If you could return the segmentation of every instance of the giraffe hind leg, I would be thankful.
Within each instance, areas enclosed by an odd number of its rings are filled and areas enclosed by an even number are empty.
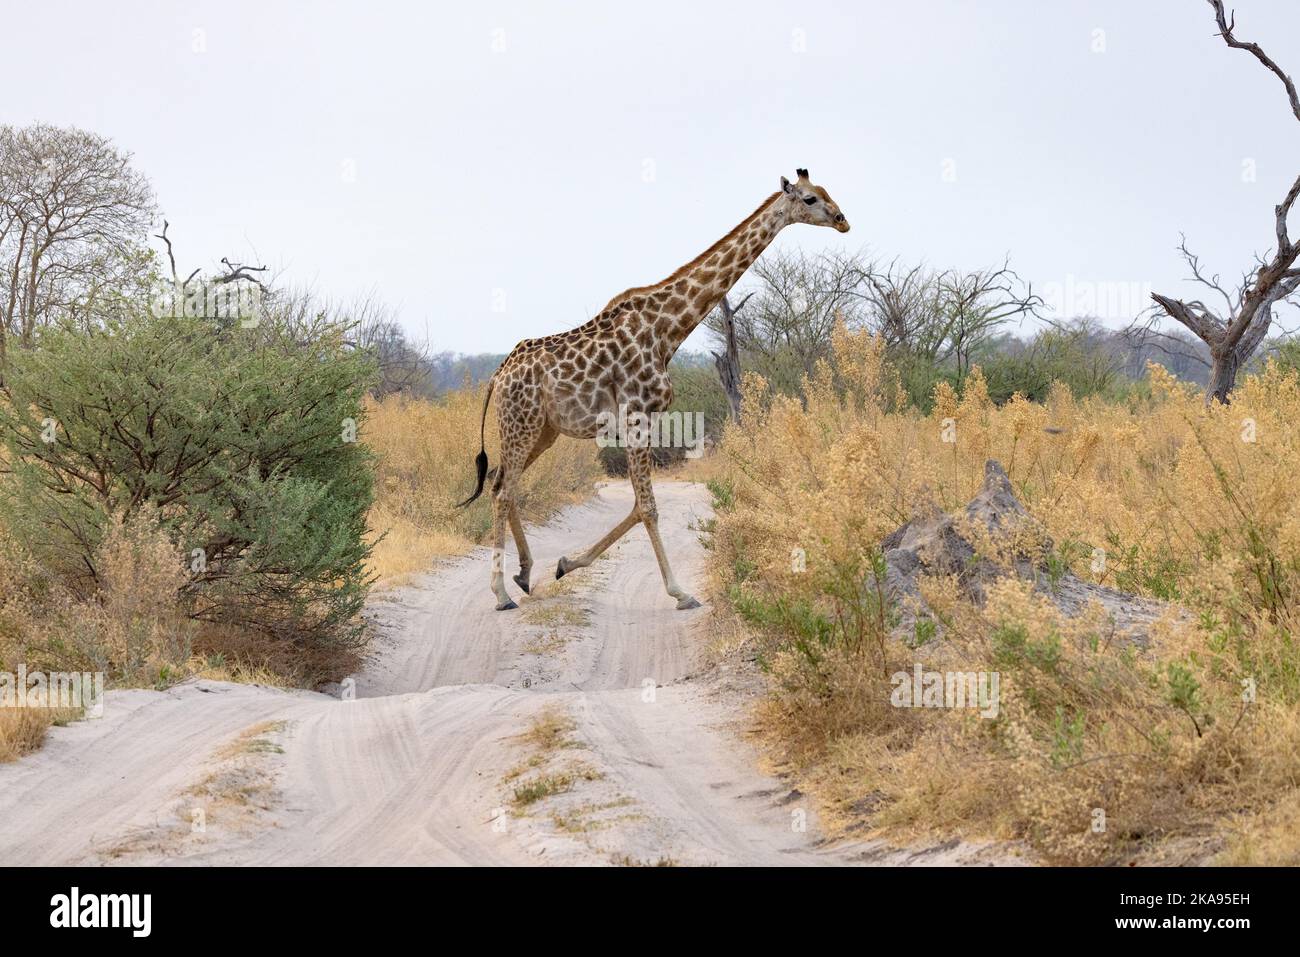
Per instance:
[[[516,584],[527,594],[531,593],[530,576],[533,563],[531,553],[519,515],[516,503],[512,500],[509,512],[510,525],[516,545],[520,566],[519,574],[512,576]],[[558,431],[546,426],[539,436],[516,474],[516,478],[520,477],[534,461],[552,445],[558,436]]]
[[[516,492],[521,462],[517,456],[503,456],[493,491],[494,518],[492,554],[491,587],[497,598],[496,611],[510,610],[518,607],[506,590],[504,584],[504,555],[505,533],[508,524],[513,528],[516,521],[514,517]],[[524,548],[525,555],[527,547],[525,541]]]
[[[491,575],[491,587],[497,598],[496,610],[503,611],[517,608],[516,604],[510,597],[504,586],[504,542],[505,528],[512,505],[511,497],[507,491],[508,486],[503,482],[501,487],[494,489],[494,522]]]
[[[533,564],[531,554],[518,513],[517,505],[512,501],[509,508],[509,519],[511,528],[515,541],[520,564],[519,573],[511,577],[526,595],[530,593],[530,578],[531,568]]]

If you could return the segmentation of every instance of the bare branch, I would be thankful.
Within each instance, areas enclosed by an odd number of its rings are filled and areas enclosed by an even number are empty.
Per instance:
[[[1199,257],[1188,249],[1185,235],[1180,235],[1180,243],[1178,248],[1182,256],[1187,263],[1192,273],[1191,281],[1195,281],[1217,292],[1224,299],[1229,315],[1233,313],[1237,305],[1222,286],[1217,273],[1207,279],[1201,271]],[[1241,292],[1239,289],[1238,302],[1240,301]],[[1243,286],[1247,283],[1248,279],[1243,282]]]
[[[160,239],[165,243],[173,281],[178,287],[180,286],[172,242],[167,234],[169,227],[169,222],[164,219],[162,232],[154,237]]]
[[[1200,302],[1188,303],[1158,294],[1154,292],[1151,297],[1171,317],[1175,319],[1208,344],[1212,345],[1222,338],[1224,328],[1222,321],[1212,314]]]
[[[1215,16],[1220,30],[1219,34],[1231,48],[1247,50],[1261,63],[1281,80],[1286,90],[1292,111],[1300,121],[1300,96],[1293,81],[1256,43],[1240,41],[1233,35],[1235,27],[1235,11],[1230,22],[1226,17],[1222,0],[1208,0],[1215,12]]]
[[[1218,317],[1199,301],[1184,301],[1156,294],[1151,297],[1169,315],[1201,339],[1209,348],[1213,361],[1212,379],[1206,398],[1226,401],[1235,384],[1237,373],[1267,336],[1273,320],[1273,305],[1292,296],[1296,288],[1294,267],[1300,251],[1290,240],[1287,223],[1289,215],[1300,196],[1300,181],[1298,177],[1280,204],[1276,206],[1274,229],[1277,247],[1270,260],[1257,255],[1254,270],[1244,274],[1235,300],[1222,286],[1217,275],[1208,278],[1201,270],[1199,259],[1188,249],[1184,238],[1179,248],[1192,273],[1192,280],[1216,291],[1228,306],[1223,318]],[[1300,96],[1292,79],[1256,43],[1239,40],[1235,35],[1235,16],[1229,17],[1221,0],[1207,0],[1213,9],[1220,36],[1230,48],[1245,50],[1281,80],[1286,90],[1292,113],[1300,121]]]
[[[1287,223],[1290,212],[1300,194],[1300,177],[1297,178],[1281,204],[1275,207],[1276,233],[1279,253],[1284,254],[1292,249],[1292,245],[1288,233]]]
[[[254,272],[266,272],[269,267],[262,266],[256,267],[239,264],[233,264],[224,256],[220,261],[227,269],[227,273],[217,277],[212,281],[217,284],[222,284],[244,280],[251,282],[259,286],[263,285],[261,280],[255,276],[248,274]]]

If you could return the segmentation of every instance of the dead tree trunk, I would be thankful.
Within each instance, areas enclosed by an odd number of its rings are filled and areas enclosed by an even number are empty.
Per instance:
[[[720,381],[728,401],[732,422],[740,422],[741,397],[740,384],[741,374],[735,324],[735,317],[753,294],[750,293],[743,298],[738,305],[732,308],[728,297],[724,296],[719,305],[724,346],[723,352],[713,354]]]
[[[1228,402],[1238,373],[1266,336],[1271,326],[1273,306],[1295,293],[1300,284],[1300,269],[1295,267],[1300,248],[1290,240],[1287,227],[1288,216],[1300,193],[1299,176],[1275,211],[1276,249],[1268,260],[1261,258],[1257,269],[1247,275],[1235,296],[1231,296],[1222,288],[1217,275],[1207,277],[1201,270],[1197,257],[1190,253],[1184,241],[1180,248],[1191,269],[1193,279],[1220,295],[1227,306],[1221,317],[1199,300],[1184,301],[1157,294],[1152,295],[1153,300],[1169,315],[1206,343],[1212,358],[1211,380],[1207,388],[1206,401]],[[1235,39],[1235,16],[1229,21],[1222,0],[1208,0],[1214,11],[1219,33],[1229,47],[1248,51],[1266,68],[1280,79],[1286,90],[1292,112],[1300,121],[1300,100],[1294,82],[1257,44]]]

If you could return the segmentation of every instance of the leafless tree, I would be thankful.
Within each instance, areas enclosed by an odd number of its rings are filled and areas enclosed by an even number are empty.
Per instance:
[[[19,129],[0,125],[0,371],[9,336],[29,343],[37,325],[74,314],[101,290],[122,287],[128,273],[139,267],[141,245],[154,212],[154,197],[147,180],[130,166],[130,155],[119,150],[108,139],[82,130],[40,124]]]
[[[736,422],[740,421],[741,399],[740,381],[741,377],[741,366],[734,319],[754,294],[750,291],[733,307],[728,296],[724,296],[718,307],[717,323],[719,336],[722,340],[722,351],[712,353],[721,384],[728,401],[731,421]]]
[[[761,259],[751,274],[757,286],[740,302],[750,304],[743,314],[727,300],[709,317],[708,326],[719,339],[723,350],[713,356],[733,410],[739,403],[739,390],[727,387],[729,375],[738,379],[740,362],[762,374],[779,392],[798,393],[802,377],[814,373],[817,362],[830,351],[831,332],[837,322],[878,333],[895,357],[933,365],[950,364],[963,376],[977,353],[1007,321],[1018,316],[1035,315],[1042,301],[1005,261],[999,266],[970,271],[938,271],[923,265],[903,266],[897,260],[881,265],[854,254],[826,254],[814,257],[785,253]],[[735,361],[730,358],[734,336]]]
[[[269,267],[233,263],[224,256],[220,261],[222,269],[208,277],[201,277],[202,268],[196,268],[181,280],[177,265],[174,245],[168,234],[170,223],[164,219],[162,231],[154,236],[164,243],[172,281],[169,299],[183,314],[206,318],[228,327],[238,321],[242,324],[259,321],[273,295],[262,275],[269,271]],[[191,298],[201,298],[201,312],[186,311]],[[208,294],[227,286],[232,287],[221,296]]]
[[[357,347],[372,352],[378,367],[378,381],[373,391],[377,398],[396,393],[426,394],[431,391],[430,361],[429,349],[408,339],[401,325],[393,319],[391,311],[372,299],[364,299],[348,310],[349,316],[357,322],[355,337]]]
[[[1228,402],[1238,373],[1270,331],[1274,305],[1292,296],[1300,285],[1300,269],[1295,268],[1300,249],[1289,237],[1287,223],[1289,214],[1300,194],[1300,175],[1275,210],[1276,248],[1267,257],[1258,257],[1238,289],[1229,295],[1216,275],[1208,275],[1183,240],[1179,249],[1192,274],[1191,278],[1223,301],[1222,313],[1200,300],[1186,301],[1154,293],[1152,297],[1162,310],[1194,334],[1209,347],[1212,369],[1205,401]],[[1221,0],[1207,0],[1213,9],[1220,35],[1229,47],[1247,51],[1284,84],[1292,113],[1300,121],[1300,100],[1293,80],[1256,44],[1235,38],[1235,14],[1229,19]]]
[[[973,356],[1009,319],[1036,314],[1043,301],[1025,284],[1004,259],[1003,265],[963,272],[958,270],[934,271],[923,266],[901,267],[896,260],[883,267],[873,264],[862,265],[853,294],[866,302],[866,322],[892,350],[934,363],[953,362],[959,375],[968,373]]]
[[[274,314],[275,323],[289,341],[305,345],[323,334],[341,333],[341,344],[348,348],[367,352],[375,359],[377,375],[372,391],[377,398],[401,392],[417,395],[432,395],[435,391],[432,377],[434,361],[427,346],[409,340],[403,328],[395,319],[393,310],[372,293],[344,301],[331,301],[311,288],[293,287],[269,289],[264,300],[266,312]]]
[[[1211,367],[1211,359],[1208,348],[1200,339],[1181,329],[1166,331],[1147,321],[1140,320],[1115,333],[1119,345],[1124,349],[1123,371],[1128,378],[1135,380],[1143,378],[1149,361],[1159,363],[1180,379],[1204,385],[1208,383]]]
[[[1013,318],[1036,315],[1042,301],[1009,266],[1009,260],[1004,260],[1001,267],[992,267],[965,272],[950,270],[940,276],[939,282],[942,293],[944,323],[939,341],[946,354],[937,358],[951,358],[960,377],[969,372],[973,352],[1007,322]]]
[[[939,274],[923,264],[907,267],[894,260],[886,265],[867,263],[857,268],[854,294],[866,305],[867,321],[873,332],[883,338],[887,348],[896,351],[901,350],[931,358],[936,356],[942,346],[944,322]]]
[[[813,257],[800,253],[781,253],[761,258],[749,273],[755,286],[753,299],[743,314],[734,311],[732,317],[738,355],[747,365],[764,376],[779,391],[797,393],[802,376],[814,373],[817,361],[828,354],[832,330],[842,312],[852,324],[856,307],[853,292],[859,267],[855,258],[826,255]],[[707,320],[707,327],[725,341],[725,320],[720,310],[715,310]]]

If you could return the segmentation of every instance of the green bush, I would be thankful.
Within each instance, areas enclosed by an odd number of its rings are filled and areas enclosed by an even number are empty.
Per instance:
[[[718,439],[730,418],[730,408],[716,369],[711,363],[691,365],[675,360],[669,365],[669,373],[674,392],[674,400],[669,409],[686,413],[703,412],[706,435],[712,440]]]
[[[959,392],[964,379],[954,369],[945,367],[932,359],[899,350],[890,356],[890,364],[897,373],[908,405],[919,410],[923,415],[929,415],[933,410],[935,388],[943,381]]]
[[[1273,361],[1282,369],[1293,374],[1300,374],[1300,339],[1294,338],[1286,338],[1277,342],[1272,356]],[[1252,361],[1253,372],[1263,365],[1263,360]]]
[[[320,317],[306,328],[270,316],[255,328],[221,327],[209,321],[135,313],[90,332],[51,328],[41,331],[32,349],[11,350],[0,407],[0,434],[9,468],[0,497],[0,516],[40,563],[88,597],[100,587],[97,549],[112,522],[151,508],[190,565],[181,594],[193,618],[248,627],[277,639],[353,648],[363,640],[357,616],[369,585],[363,565],[369,550],[362,538],[373,491],[369,452],[355,441],[365,391],[374,374],[372,360],[346,346],[339,324]]]
[[[1017,393],[1032,401],[1041,402],[1046,400],[1053,384],[1059,382],[1067,386],[1076,399],[1096,395],[1114,399],[1122,395],[1125,383],[1118,371],[1117,361],[1104,346],[1090,339],[1086,329],[1051,329],[1040,332],[1022,352],[992,351],[978,360],[991,398],[1000,405]]]

